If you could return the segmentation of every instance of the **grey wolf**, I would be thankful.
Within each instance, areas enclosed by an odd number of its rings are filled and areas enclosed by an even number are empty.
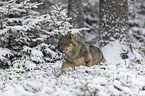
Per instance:
[[[102,52],[98,48],[93,46],[80,43],[76,40],[70,32],[68,32],[66,36],[65,36],[60,33],[58,33],[59,38],[60,50],[62,50],[65,54],[67,58],[67,60],[65,63],[64,61],[61,67],[61,71],[62,73],[65,72],[65,67],[71,67],[78,66],[82,65],[90,67],[91,66],[103,63],[105,63],[106,60],[105,59]]]

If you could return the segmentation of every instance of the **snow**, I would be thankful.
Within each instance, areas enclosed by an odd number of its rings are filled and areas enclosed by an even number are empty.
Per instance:
[[[0,59],[4,59],[4,56],[8,55],[6,54],[10,55],[11,53],[11,51],[9,49],[5,48],[0,48]]]
[[[120,44],[118,40],[114,41],[101,49],[104,55],[107,62],[102,65],[95,65],[91,67],[80,66],[73,68],[66,68],[66,73],[61,74],[61,70],[62,61],[57,61],[54,63],[45,63],[43,60],[43,55],[41,50],[40,52],[42,46],[45,46],[47,48],[45,50],[47,54],[51,54],[53,59],[59,58],[58,53],[50,49],[52,48],[55,49],[55,46],[49,45],[43,43],[38,46],[34,48],[29,47],[25,46],[22,48],[24,53],[30,54],[30,56],[26,56],[24,60],[15,60],[13,68],[2,70],[4,69],[0,69],[0,96],[145,96],[145,65],[144,61],[144,57],[137,52],[137,50],[133,50],[135,54],[129,54],[129,59],[123,61],[120,56],[121,49],[126,47]],[[6,27],[12,29],[15,31],[20,29],[25,31],[32,26],[36,26],[36,23],[45,20],[50,22],[50,15],[43,15],[40,17],[36,17],[35,19],[30,17],[23,22],[24,26]],[[89,30],[88,28],[74,29],[69,29],[70,26],[68,22],[63,23],[62,21],[56,21],[55,23],[58,25],[64,24],[64,27],[58,27],[62,30],[54,30],[54,33],[57,34],[57,32],[62,31],[65,35],[69,30],[74,34],[80,31],[85,30]],[[0,48],[0,59],[8,60],[4,56],[8,55],[12,55],[11,50],[4,48]],[[96,37],[95,35],[86,34],[88,38],[86,40],[90,41]],[[141,63],[135,63],[130,60],[138,59],[141,60]],[[144,31],[144,29],[134,27],[132,30],[139,30]],[[4,34],[8,29],[3,29],[0,34]],[[26,65],[26,69],[29,69],[29,72],[23,69],[24,64]],[[98,1],[99,0],[90,0],[91,4],[96,4],[92,2]],[[14,19],[9,19],[10,23],[11,22],[15,21],[15,17]],[[50,34],[50,32],[45,30],[41,30],[46,33]],[[37,4],[30,7],[37,8]],[[39,62],[41,64],[36,64],[32,61]],[[66,15],[64,11],[60,14]],[[43,35],[43,40],[47,37]],[[136,19],[132,22],[138,22]],[[17,69],[18,65],[21,68]],[[17,8],[13,8],[14,11]],[[24,11],[23,9],[18,11]],[[20,21],[17,18],[16,21]],[[67,18],[66,21],[70,21]],[[40,40],[42,38],[36,38]],[[88,18],[93,19],[89,16]],[[62,29],[65,27],[65,30]],[[22,20],[26,18],[22,18]],[[117,35],[119,34],[114,34]]]
[[[42,68],[37,70],[32,70],[24,73],[18,72],[16,69],[0,70],[0,80],[1,78],[0,85],[0,96],[15,96],[17,93],[17,96],[21,96],[25,95],[30,96],[42,96],[40,95],[49,96],[76,96],[81,95],[88,96],[92,95],[105,96],[115,95],[116,96],[120,95],[122,96],[126,95],[137,96],[145,95],[145,91],[141,89],[143,89],[145,85],[145,64],[131,64],[131,62],[129,62],[125,64],[118,55],[120,52],[118,48],[122,47],[118,44],[117,46],[118,41],[115,42],[111,44],[113,45],[108,45],[106,48],[102,49],[105,57],[108,62],[101,66],[97,65],[90,67],[83,66],[75,67],[75,69],[71,68],[66,68],[66,73],[62,74],[61,73],[60,69],[61,67],[62,61],[58,61],[55,63],[46,63],[38,65],[37,67]]]
[[[121,51],[120,53],[121,47],[121,45],[120,45],[118,40],[116,40],[116,41],[104,47],[102,50],[104,53],[105,58],[106,58],[109,63],[119,64],[120,62],[124,62],[123,61],[120,56]]]
[[[4,70],[0,70],[0,96],[15,96],[17,93],[17,96],[24,96],[22,95],[31,96],[43,96],[41,95],[48,96],[76,96],[80,95],[89,96],[91,95],[96,96],[108,96],[112,95],[119,96],[119,95],[124,96],[128,95],[135,96],[141,96],[145,95],[145,89],[144,91],[145,83],[145,65],[143,61],[142,64],[140,64],[134,63],[129,60],[122,60],[120,56],[122,45],[116,39],[116,41],[109,44],[103,48],[101,49],[107,61],[104,65],[97,65],[90,67],[83,66],[79,66],[74,68],[66,68],[66,73],[62,74],[61,73],[60,69],[63,62],[62,61],[58,61],[54,63],[45,63],[37,65],[35,65],[32,61],[26,60],[25,63],[29,69],[32,69],[29,71],[25,71],[20,69],[16,69],[16,67],[10,69]],[[39,47],[35,48],[32,49],[28,47],[24,47],[24,52],[31,52],[33,56],[33,59],[37,59],[36,61],[43,56],[41,52]],[[55,55],[53,51],[49,50],[50,45],[47,45],[48,49],[46,50],[50,52]],[[142,59],[141,55],[136,52],[136,56],[140,59]],[[10,49],[5,51],[6,52],[10,53]],[[47,44],[44,43],[39,46],[43,46]],[[132,54],[130,59],[134,58]],[[0,53],[5,55],[3,51]]]

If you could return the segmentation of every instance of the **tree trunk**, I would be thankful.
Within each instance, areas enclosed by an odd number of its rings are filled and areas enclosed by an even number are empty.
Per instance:
[[[100,0],[100,32],[99,30],[100,42],[101,40],[100,45],[101,47],[106,45],[113,41],[118,40],[119,40],[121,44],[127,44],[129,42],[127,37],[128,31],[128,4],[127,0]],[[127,50],[125,49],[123,49],[124,52],[123,53],[127,54]]]
[[[71,23],[75,28],[79,28],[84,27],[84,14],[82,1],[84,0],[68,0],[68,16],[71,17],[72,17]]]

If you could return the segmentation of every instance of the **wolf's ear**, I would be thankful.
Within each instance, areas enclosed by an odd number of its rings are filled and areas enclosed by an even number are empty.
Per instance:
[[[69,33],[68,31],[67,36],[67,37],[73,40],[74,39],[70,31]]]
[[[64,37],[59,31],[58,33],[59,38],[60,40],[63,36]]]

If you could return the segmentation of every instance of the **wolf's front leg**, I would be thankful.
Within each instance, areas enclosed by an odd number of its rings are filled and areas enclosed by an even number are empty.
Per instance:
[[[61,67],[61,72],[64,73],[65,71],[65,67],[74,67],[76,65],[68,61],[65,62],[64,61]]]

